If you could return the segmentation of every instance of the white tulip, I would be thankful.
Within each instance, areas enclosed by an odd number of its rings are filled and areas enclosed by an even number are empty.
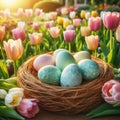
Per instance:
[[[24,94],[23,93],[23,89],[21,88],[12,88],[12,90],[11,88],[5,98],[5,105],[9,106],[10,107],[15,107],[19,105],[22,99]]]
[[[76,14],[73,10],[72,13],[71,11],[69,15],[71,19],[74,19],[76,15]]]
[[[7,93],[4,89],[0,89],[0,99],[4,99],[7,94]]]

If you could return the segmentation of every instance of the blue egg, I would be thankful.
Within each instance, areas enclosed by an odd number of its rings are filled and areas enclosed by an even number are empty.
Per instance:
[[[80,71],[78,65],[74,64],[71,64],[66,67],[65,68],[62,73],[61,75],[60,82],[61,86],[66,87],[74,87],[80,85],[82,82],[82,76]]]
[[[57,55],[56,60],[56,65],[59,69],[63,70],[67,65],[74,63],[76,63],[75,59],[74,58],[70,52],[66,51],[62,51]]]
[[[62,51],[65,51],[70,52],[68,50],[64,49],[58,49],[54,51],[53,56],[56,58],[58,54]]]
[[[83,59],[85,60],[81,60],[78,64],[78,66],[80,70],[82,73],[83,79],[85,80],[89,80],[87,81],[92,80],[93,80],[98,77],[100,73],[100,69],[98,63],[92,60],[88,59]]]
[[[42,67],[38,72],[38,76],[39,80],[40,80],[45,83],[47,83],[53,85],[59,85],[60,83],[60,79],[61,73],[60,68],[59,70],[56,66],[50,65],[49,65]]]

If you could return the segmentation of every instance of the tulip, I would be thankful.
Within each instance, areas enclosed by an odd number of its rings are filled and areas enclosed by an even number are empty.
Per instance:
[[[17,111],[23,116],[28,118],[32,118],[36,116],[35,115],[39,112],[38,101],[37,99],[24,99],[19,103],[21,104],[17,107]]]
[[[89,36],[90,34],[90,28],[87,26],[81,26],[80,33],[81,31],[81,36],[86,37],[84,36]]]
[[[18,21],[18,28],[25,28],[25,24],[26,26],[25,22],[20,21],[19,23]]]
[[[51,36],[53,37],[51,38],[58,38],[60,35],[60,29],[57,27],[51,27],[49,31]]]
[[[47,21],[49,22],[45,22],[46,29],[47,28],[49,28],[54,26],[54,21]]]
[[[72,25],[68,25],[66,28],[66,30],[74,30],[74,26]]]
[[[86,12],[85,15],[85,19],[87,19],[87,21],[90,17],[90,12]]]
[[[50,14],[50,20],[56,20],[57,16],[57,12],[52,12],[48,13]]]
[[[4,16],[6,19],[10,18],[10,14],[11,14],[9,9],[5,9],[7,10],[4,10]]]
[[[93,35],[85,37],[85,39],[87,46],[89,50],[96,50],[98,47],[98,42],[99,40],[98,35],[94,36],[95,35]]]
[[[76,14],[73,10],[72,13],[71,11],[69,15],[71,19],[74,19],[76,15]]]
[[[25,11],[25,15],[28,17],[32,17],[33,13],[33,10],[31,9],[26,9]]]
[[[91,31],[98,31],[100,29],[101,25],[101,18],[99,17],[90,17],[88,23],[89,26]]]
[[[69,44],[69,51],[71,51],[71,46],[70,41],[71,43],[74,39],[76,35],[75,30],[67,30],[63,32],[64,38],[65,41],[69,43],[68,46]]]
[[[62,25],[64,20],[63,17],[57,17],[57,23],[60,25]]]
[[[61,14],[63,15],[67,15],[68,14],[68,10],[65,6],[64,8],[61,8]]]
[[[9,90],[8,93],[5,98],[5,105],[9,106],[10,107],[15,107],[19,105],[22,99],[24,94],[23,93],[23,89],[21,88],[13,88]]]
[[[34,22],[32,26],[34,30],[38,30],[39,29],[39,25],[37,22],[35,24]]]
[[[98,16],[98,12],[96,11],[92,11],[91,13],[91,17],[97,17]]]
[[[72,42],[74,39],[76,35],[75,30],[67,30],[63,32],[64,38],[65,41],[68,42]]]
[[[38,16],[43,12],[43,10],[38,8],[36,8],[35,11],[35,15]]]
[[[12,35],[14,39],[18,39],[25,40],[26,36],[25,29],[22,27],[18,27],[20,28],[16,28],[12,30]]]
[[[32,45],[38,45],[42,42],[42,38],[43,34],[41,33],[36,33],[38,32],[30,34],[29,33],[29,38]]]
[[[18,17],[23,17],[24,16],[24,12],[23,8],[18,8],[18,9],[17,13]]]
[[[111,80],[107,82],[103,85],[102,90],[102,95],[105,101],[110,104],[114,104],[120,102],[120,83],[118,81],[114,80]]]
[[[86,11],[85,10],[81,10],[80,17],[84,19],[85,17]]]
[[[116,29],[118,27],[120,20],[120,14],[117,12],[105,12],[103,15],[103,23],[106,28],[112,30],[112,29]]]
[[[73,25],[76,27],[80,26],[81,22],[81,20],[79,19],[73,19]]]
[[[120,42],[120,24],[116,30],[116,39],[119,43]]]
[[[71,21],[68,19],[64,19],[63,26],[66,30],[66,27],[71,24]]]
[[[15,40],[9,39],[7,43],[6,41],[3,42],[5,50],[6,53],[8,58],[14,61],[14,74],[16,75],[17,74],[16,71],[16,60],[17,60],[22,56],[23,52],[23,48],[22,41],[20,39],[13,41]]]
[[[3,39],[5,35],[5,27],[4,26],[0,26],[0,41],[3,40]]]
[[[6,90],[2,89],[0,89],[0,99],[4,99],[7,94]]]

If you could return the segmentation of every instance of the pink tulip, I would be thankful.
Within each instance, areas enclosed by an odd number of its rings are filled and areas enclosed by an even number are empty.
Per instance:
[[[120,13],[116,12],[105,12],[103,15],[103,20],[104,26],[108,29],[116,29],[119,24],[120,20]]]
[[[35,15],[38,16],[43,12],[43,10],[38,8],[36,8],[35,11]]]
[[[85,37],[85,39],[87,46],[89,50],[96,50],[98,47],[98,42],[99,40],[98,35],[94,36],[95,35],[92,35]]]
[[[23,17],[24,16],[24,12],[23,8],[18,8],[18,9],[17,13],[18,17]]]
[[[41,43],[42,42],[42,38],[43,34],[41,33],[31,33],[33,34],[29,34],[29,38],[32,45],[37,45]]]
[[[79,19],[73,19],[73,25],[76,27],[80,26],[81,22],[81,20]]]
[[[32,26],[34,30],[38,30],[39,28],[39,24],[37,23],[33,23]]]
[[[33,10],[31,9],[26,9],[25,11],[25,15],[28,17],[32,17],[33,13]]]
[[[118,26],[118,28],[116,30],[116,39],[119,43],[120,41],[120,26]]]
[[[54,21],[49,21],[45,22],[45,24],[46,28],[49,28],[54,26]]]
[[[51,27],[49,31],[51,36],[53,37],[51,38],[58,38],[60,35],[60,29],[57,27]]]
[[[25,29],[21,27],[19,27],[12,30],[12,35],[14,39],[21,39],[22,41],[25,40],[26,36]]]
[[[91,31],[98,31],[100,29],[101,25],[101,18],[99,17],[90,17],[88,23],[89,26]]]
[[[9,39],[8,42],[4,41],[3,43],[4,43],[5,52],[6,52],[8,58],[14,61],[17,60],[22,56],[23,52],[23,48],[22,41],[20,39],[16,40]]]
[[[39,100],[33,99],[22,99],[21,103],[20,104],[17,108],[17,111],[23,116],[28,118],[32,118],[36,116],[35,115],[39,112],[38,101]]]
[[[63,32],[64,38],[65,41],[68,42],[72,42],[74,39],[76,35],[75,30],[67,30]]]
[[[4,26],[0,26],[0,41],[3,40],[3,39],[5,35],[5,27]]]
[[[111,80],[107,82],[103,85],[102,90],[102,95],[105,101],[110,104],[114,104],[118,102],[120,102],[120,83],[118,81],[114,80]]]
[[[11,15],[9,14],[11,14],[9,9],[5,9],[7,10],[4,10],[4,16],[6,19],[10,18]]]

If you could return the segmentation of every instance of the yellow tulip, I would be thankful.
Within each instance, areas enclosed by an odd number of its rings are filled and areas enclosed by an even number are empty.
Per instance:
[[[84,19],[85,17],[86,11],[84,10],[82,10],[80,14],[80,17]]]
[[[71,24],[71,21],[69,19],[65,19],[63,23],[63,27],[66,29],[67,26]]]
[[[97,17],[98,16],[98,12],[96,11],[92,11],[91,14],[92,17]]]
[[[59,17],[61,16],[57,17],[57,23],[61,25],[62,25],[64,20],[63,17]]]

